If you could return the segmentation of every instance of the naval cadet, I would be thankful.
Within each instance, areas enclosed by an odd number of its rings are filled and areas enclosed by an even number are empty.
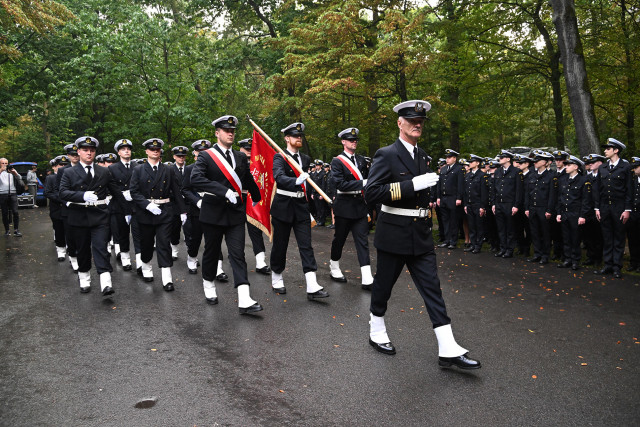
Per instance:
[[[532,257],[526,260],[530,262],[537,262],[544,265],[548,263],[551,250],[551,222],[555,217],[555,210],[557,199],[557,176],[549,169],[549,165],[553,159],[553,154],[540,150],[534,150],[533,166],[535,170],[531,173],[531,177],[524,189],[524,209],[530,225],[532,235],[536,237],[532,239],[534,252]]]
[[[257,227],[249,221],[249,217],[247,216],[246,226],[251,242],[256,264],[256,272],[265,275],[270,275],[271,271],[270,267],[266,263],[265,246],[263,238],[263,232]],[[246,155],[250,165],[251,165],[252,138],[247,138],[238,142],[240,152]]]
[[[500,167],[495,171],[493,190],[491,197],[492,203],[492,210],[495,216],[500,244],[500,250],[493,255],[497,257],[509,258],[513,257],[514,250],[516,242],[515,237],[514,217],[520,209],[523,201],[523,189],[522,174],[519,169],[511,165],[514,155],[507,150],[502,150],[498,156]]]
[[[640,271],[640,157],[633,157],[630,165],[633,171],[632,182],[632,207],[626,229],[630,256],[630,264],[626,271]]]
[[[205,242],[202,265],[203,286],[206,300],[211,304],[216,304],[218,300],[214,282],[217,262],[221,251],[222,239],[226,240],[230,263],[233,271],[234,285],[237,290],[239,310],[241,314],[262,311],[262,306],[250,296],[250,286],[244,252],[245,238],[246,206],[248,193],[256,204],[261,200],[260,191],[252,176],[246,155],[232,149],[238,120],[235,116],[225,115],[213,121],[217,143],[211,148],[200,153],[191,173],[191,185],[198,193],[203,193],[199,219],[203,230]]]
[[[596,217],[594,210],[585,218],[586,222],[583,228],[584,232],[582,236],[586,250],[586,258],[582,265],[588,266],[601,264],[603,253],[603,241],[602,230],[599,222]],[[583,161],[587,172],[586,176],[592,184],[592,195],[597,193],[596,187],[599,183],[598,176],[599,167],[606,161],[605,157],[597,153],[593,153],[583,157]]]
[[[112,164],[108,167],[123,197],[124,202],[120,203],[116,201],[110,204],[111,212],[111,226],[112,232],[116,246],[116,252],[120,252],[120,261],[124,270],[128,271],[132,270],[132,266],[130,252],[130,234],[133,239],[136,264],[136,269],[142,274],[141,248],[140,241],[140,233],[136,213],[136,207],[131,195],[130,188],[130,183],[133,169],[138,165],[130,159],[133,146],[131,141],[127,139],[119,139],[114,145],[114,149],[118,154],[120,160]]]
[[[177,205],[180,212],[182,224],[186,221],[186,207],[180,189],[180,179],[172,167],[165,165],[161,162],[161,149],[165,142],[158,138],[152,138],[147,140],[142,144],[147,154],[147,162],[133,169],[130,185],[131,196],[136,205],[136,214],[140,231],[141,241],[141,258],[143,279],[147,282],[153,281],[153,270],[150,263],[153,257],[154,249],[157,255],[157,260],[161,273],[163,289],[168,292],[174,290],[171,268],[173,264],[171,253],[170,239],[172,218],[174,210],[172,206]]]
[[[330,263],[330,275],[332,280],[339,282],[347,281],[340,268],[340,262],[344,245],[350,231],[353,237],[361,272],[362,281],[361,285],[364,290],[370,289],[373,279],[371,271],[368,238],[369,231],[367,205],[364,199],[364,187],[367,181],[367,169],[364,157],[356,153],[359,137],[359,130],[354,127],[342,130],[338,135],[343,147],[343,152],[332,160],[331,164],[332,168],[331,181],[336,190],[333,206],[333,211],[335,219],[335,231],[331,246]]]
[[[613,273],[614,277],[621,278],[622,263],[625,247],[625,225],[629,218],[632,207],[632,171],[629,163],[625,160],[620,158],[620,154],[626,147],[623,143],[613,138],[608,138],[607,143],[602,146],[607,162],[599,168],[597,182],[594,194],[596,218],[600,221],[604,241],[603,250],[604,267],[600,270],[596,270],[595,274],[604,274]]]
[[[525,214],[524,209],[519,209],[519,210],[514,217],[514,227],[516,236],[517,254],[527,257],[530,255],[531,240],[531,232],[529,220]],[[533,161],[530,157],[520,155],[516,155],[514,159],[514,164],[522,173],[523,189],[524,193],[529,185],[533,175],[530,171]]]
[[[438,246],[443,248],[456,249],[459,231],[459,219],[458,211],[462,204],[464,189],[464,175],[462,167],[458,162],[459,153],[451,149],[445,149],[445,165],[441,168],[439,178],[437,189],[437,198],[436,202],[440,209],[439,224],[444,230],[444,241]]]
[[[64,225],[65,235],[65,239],[67,246],[67,256],[68,254],[70,264],[74,272],[77,273],[78,271],[77,250],[75,242],[72,236],[68,221],[68,208],[66,203],[62,203],[60,212]],[[64,149],[69,162],[70,163],[58,169],[55,183],[54,190],[60,200],[60,185],[62,177],[67,169],[74,167],[78,163],[79,159],[76,145],[74,143],[65,145]]]
[[[49,200],[49,215],[52,222],[54,233],[54,239],[56,247],[57,259],[60,263],[66,259],[66,243],[64,225],[61,214],[61,206],[62,202],[59,197],[59,194],[55,192],[55,186],[56,176],[58,169],[70,163],[66,155],[61,155],[53,159],[50,163],[52,167],[53,173],[47,176],[44,187],[44,196]]]
[[[464,211],[467,217],[469,232],[470,245],[465,250],[465,252],[480,253],[484,236],[484,220],[489,204],[489,177],[479,169],[480,164],[485,160],[481,157],[471,153],[469,161],[469,172],[465,174],[464,178],[465,184],[465,190],[463,194],[463,199]]]
[[[564,246],[563,241],[563,236],[561,224],[555,221],[551,221],[551,236],[553,248],[553,260],[559,260],[563,263],[565,257],[563,250]],[[557,178],[557,185],[559,186],[566,177],[565,166],[564,161],[570,156],[567,152],[560,150],[556,150],[551,153],[553,154],[556,167],[555,177]]]
[[[77,139],[75,143],[79,157],[79,162],[74,166],[65,170],[60,183],[59,196],[63,203],[67,204],[68,225],[70,229],[70,234],[76,245],[78,261],[78,275],[81,293],[86,293],[90,291],[91,278],[90,273],[92,255],[100,281],[102,295],[107,296],[114,293],[111,280],[112,267],[109,258],[107,247],[110,237],[110,218],[108,206],[109,202],[108,193],[119,201],[122,197],[115,182],[108,169],[95,164],[94,159],[99,142],[95,137],[85,136]]]
[[[305,127],[303,123],[296,122],[282,129],[286,145],[286,158],[278,152],[273,159],[273,176],[277,187],[271,207],[271,211],[273,230],[273,243],[270,258],[272,273],[272,290],[281,295],[287,293],[282,274],[286,265],[286,257],[291,230],[293,230],[299,250],[303,272],[305,276],[307,297],[311,300],[330,296],[318,283],[316,277],[317,265],[312,245],[311,232],[311,216],[309,211],[308,190],[311,186],[306,181],[309,177],[308,172],[299,173],[289,162],[296,162],[303,171],[308,169],[311,159],[305,154],[300,152]]]
[[[584,176],[580,175],[580,167],[585,166],[581,160],[571,154],[565,161],[566,179],[561,180],[558,188],[556,221],[562,224],[565,261],[557,266],[561,268],[571,267],[572,271],[580,268],[581,253],[580,238],[580,232],[586,221],[586,217],[593,209],[591,182]]]
[[[377,251],[377,272],[372,286],[369,343],[378,351],[385,354],[395,354],[396,350],[388,337],[384,318],[393,287],[406,265],[417,288],[423,298],[438,341],[439,351],[439,365],[445,367],[454,365],[464,369],[476,369],[481,367],[479,362],[470,358],[467,351],[456,343],[454,338],[441,289],[431,228],[428,221],[431,212],[429,208],[430,194],[424,190],[436,185],[440,178],[426,166],[426,153],[416,145],[422,133],[426,114],[431,106],[427,101],[412,100],[396,105],[393,110],[398,114],[399,137],[393,144],[378,150],[374,157],[364,195],[369,203],[382,203],[374,240]]]
[[[174,161],[173,167],[179,179],[181,188],[182,187],[185,175],[186,157],[189,152],[188,148],[184,146],[176,146],[171,150]],[[174,261],[178,259],[179,251],[180,235],[182,227],[182,223],[180,217],[180,212],[176,211],[177,206],[174,206],[174,212],[172,220],[171,234],[171,238],[170,240],[171,244],[172,258]],[[188,239],[185,235],[185,241]]]

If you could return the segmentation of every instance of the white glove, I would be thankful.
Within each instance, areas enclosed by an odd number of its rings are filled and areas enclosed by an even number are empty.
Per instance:
[[[96,195],[94,191],[88,191],[83,193],[83,198],[85,201],[86,202],[95,202],[98,200],[98,196]]]
[[[127,191],[123,191],[123,193],[122,193],[126,201],[132,201],[132,196],[131,198],[130,190],[125,190]]]
[[[110,204],[111,200],[111,196],[107,196],[105,199],[105,202],[107,206]]]
[[[301,173],[297,178],[295,182],[296,185],[300,185],[304,182],[306,181],[309,176],[309,174],[307,173]]]
[[[128,226],[130,224],[132,216],[130,215],[125,215],[125,220]]]
[[[201,209],[202,203],[202,199],[201,199],[197,201],[196,205],[198,209]]]
[[[414,191],[419,191],[433,186],[437,184],[439,180],[438,174],[434,173],[425,173],[427,174],[420,175],[413,178],[412,180],[414,187]]]
[[[232,204],[236,204],[237,202],[237,198],[235,192],[229,189],[226,193],[225,196]]]
[[[155,215],[159,215],[162,213],[162,209],[161,211],[160,207],[153,203],[149,203],[146,207],[146,209],[150,212]]]
[[[184,225],[187,219],[187,215],[186,213],[182,213],[181,215],[180,213],[180,217],[182,225]]]
[[[363,179],[363,187],[366,186],[368,180],[367,179]]]

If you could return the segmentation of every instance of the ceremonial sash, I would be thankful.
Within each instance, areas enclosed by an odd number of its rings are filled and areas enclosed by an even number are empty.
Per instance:
[[[223,156],[216,150],[212,148],[205,151],[207,152],[223,173],[231,185],[237,192],[241,201],[242,201],[242,184],[240,179],[237,174],[232,167]]]
[[[363,176],[358,168],[354,167],[353,163],[345,156],[345,155],[341,154],[340,155],[336,157],[344,164],[354,177],[358,180],[363,180]]]

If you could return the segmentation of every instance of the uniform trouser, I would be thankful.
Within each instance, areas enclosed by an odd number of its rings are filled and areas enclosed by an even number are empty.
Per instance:
[[[458,210],[455,201],[455,197],[451,196],[445,196],[441,197],[440,210],[442,217],[442,225],[444,229],[444,241],[449,243],[451,245],[456,245],[458,240],[459,225],[458,218]]]
[[[211,281],[215,280],[217,271],[217,266],[221,251],[222,240],[224,236],[226,242],[229,258],[233,273],[235,287],[244,284],[249,284],[247,273],[247,266],[244,253],[245,237],[244,223],[230,226],[219,226],[205,223],[201,223],[205,241],[202,264],[202,276],[204,280]]]
[[[596,218],[587,220],[583,228],[583,238],[586,248],[586,255],[588,259],[598,263],[602,260],[603,254],[603,240],[601,227]]]
[[[253,252],[255,256],[256,255],[262,252],[265,252],[265,247],[261,230],[252,224],[247,221],[247,231],[249,235],[252,245]]]
[[[626,224],[627,236],[629,248],[630,256],[630,265],[633,266],[640,267],[640,212],[631,212],[630,217]]]
[[[2,213],[2,218],[4,226],[6,231],[8,231],[10,226],[9,211],[11,211],[14,225],[14,230],[19,229],[19,218],[17,196],[14,194],[10,195],[0,195],[0,205]]]
[[[273,233],[273,243],[270,258],[271,270],[278,275],[284,271],[286,264],[286,257],[291,230],[293,229],[301,259],[304,273],[317,271],[317,266],[311,242],[311,224],[310,219],[299,221],[285,222],[272,217]]]
[[[580,263],[581,257],[580,234],[582,226],[578,225],[579,213],[562,213],[562,219],[561,223],[563,235],[563,242],[564,244],[563,251],[566,261],[570,261],[574,264]]]
[[[444,222],[442,218],[442,212],[440,207],[436,204],[435,208],[436,214],[438,221],[439,226],[438,229],[438,237],[440,242],[446,242],[446,234],[444,224]]]
[[[327,203],[322,199],[319,198],[322,197],[317,194],[315,196],[314,203],[316,207],[316,212],[317,216],[315,218],[317,219],[317,223],[320,225],[324,225],[326,221],[327,213],[328,209],[327,208]]]
[[[334,236],[331,247],[331,260],[338,261],[341,259],[342,253],[349,231],[351,231],[354,241],[360,266],[370,265],[370,258],[368,244],[368,235],[369,231],[367,217],[351,219],[335,216],[335,229]]]
[[[490,208],[488,210],[484,220],[485,228],[485,235],[491,246],[491,248],[499,248],[499,240],[496,221],[495,216]]]
[[[470,244],[475,248],[479,250],[482,245],[482,241],[484,234],[484,218],[480,216],[479,211],[481,207],[480,205],[471,205],[467,207],[467,213],[466,215],[468,223],[469,231]]]
[[[75,240],[71,232],[71,226],[68,221],[68,216],[63,216],[62,219],[64,224],[65,238],[67,246],[67,253],[69,257],[77,257],[78,251],[77,253],[77,248]]]
[[[54,239],[56,247],[66,247],[66,240],[64,222],[60,219],[55,219],[51,218],[54,231]]]
[[[125,215],[121,213],[113,213],[111,217],[112,233],[114,242],[119,244],[122,252],[130,252],[130,235],[132,236],[134,245],[134,250],[136,254],[141,253],[140,240],[140,231],[138,222],[135,214],[132,215],[130,224],[126,223]]]
[[[509,203],[496,203],[496,208],[495,217],[499,238],[501,251],[506,251],[513,252],[515,246],[515,242],[514,217],[512,214],[512,209],[513,205]]]
[[[170,238],[171,226],[171,222],[156,224],[147,224],[139,223],[141,240],[141,261],[145,263],[149,263],[153,257],[154,247],[155,240],[155,251],[157,255],[157,263],[160,268],[172,267],[173,263],[171,255]]]
[[[440,282],[437,272],[436,256],[433,250],[427,253],[419,255],[397,255],[377,249],[377,270],[371,290],[371,301],[370,310],[373,315],[382,317],[386,313],[388,301],[395,283],[406,265],[417,288],[423,299],[434,328],[452,323],[446,313],[445,304],[440,286]]]
[[[625,227],[620,218],[624,210],[623,204],[615,205],[609,205],[607,204],[600,207],[600,214],[601,218],[600,223],[603,236],[603,259],[605,267],[617,269],[621,269],[625,246]]]
[[[186,242],[188,256],[193,257],[197,257],[202,240],[203,236],[203,231],[201,223],[199,219],[199,215],[188,214],[186,223],[184,227],[185,231],[185,244]]]
[[[180,234],[182,225],[180,215],[173,215],[172,217],[171,226],[171,230],[170,243],[174,245],[178,245],[180,242]]]
[[[89,272],[91,268],[91,260],[92,254],[98,275],[99,274],[113,271],[111,264],[107,247],[110,237],[110,227],[108,223],[90,227],[81,227],[70,225],[70,233],[77,249],[78,272]]]
[[[560,258],[564,258],[563,250],[564,246],[563,241],[563,237],[561,224],[554,220],[551,223],[551,227],[550,229],[553,247],[554,256]]]
[[[516,239],[517,247],[523,251],[528,252],[531,245],[531,234],[530,223],[529,219],[525,215],[523,210],[519,210],[514,217],[514,226],[516,235]]]
[[[549,258],[551,249],[551,233],[550,235],[551,225],[550,221],[555,221],[555,216],[551,219],[547,219],[545,215],[546,211],[546,207],[532,207],[529,211],[529,222],[533,238],[532,239],[534,251],[534,257],[542,257]]]

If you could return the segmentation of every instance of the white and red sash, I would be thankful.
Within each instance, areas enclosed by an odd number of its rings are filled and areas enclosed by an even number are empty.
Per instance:
[[[355,166],[343,153],[336,157],[339,159],[357,180],[363,180],[363,176],[358,168],[354,167]]]
[[[242,199],[242,185],[241,181],[239,177],[235,171],[223,155],[216,150],[212,148],[205,151],[209,154],[212,159],[223,173],[233,188],[238,194],[241,201]]]
[[[297,168],[293,166],[290,160],[295,162],[295,161],[296,160],[291,157],[288,151],[286,155],[282,154],[281,154],[286,162],[287,162],[292,169],[296,178],[299,177],[300,173]],[[306,186],[304,181],[302,184],[301,182],[301,186],[306,196]],[[300,163],[296,162],[300,168],[301,167]],[[301,159],[301,155],[298,153],[300,157]]]

